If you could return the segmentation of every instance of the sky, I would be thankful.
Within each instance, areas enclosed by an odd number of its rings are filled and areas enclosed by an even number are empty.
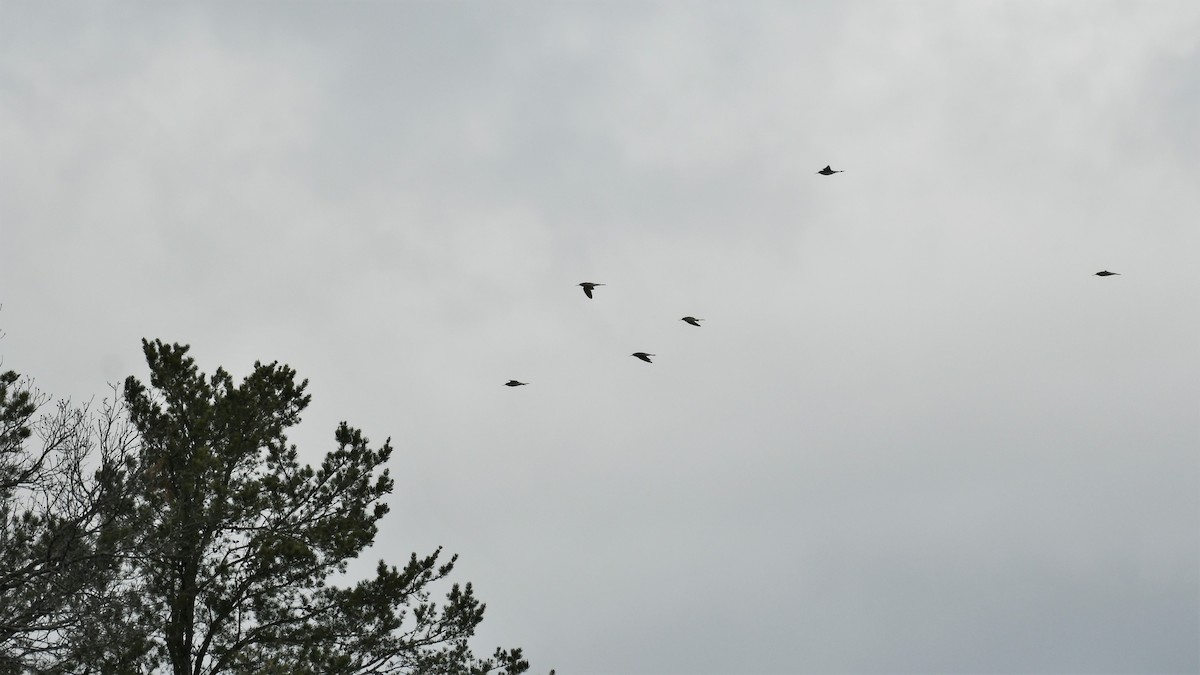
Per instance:
[[[200,367],[247,375],[256,360],[286,362],[308,380],[313,402],[291,440],[316,464],[344,419],[378,443],[391,437],[396,488],[376,544],[352,573],[444,546],[488,607],[475,647],[522,646],[536,671],[567,674],[882,673],[1194,673],[1200,671],[1200,231],[1200,4],[1189,2],[574,2],[0,3],[0,358],[55,397],[98,401],[129,374],[145,379],[141,338],[190,344]],[[577,283],[604,283],[588,301]]]

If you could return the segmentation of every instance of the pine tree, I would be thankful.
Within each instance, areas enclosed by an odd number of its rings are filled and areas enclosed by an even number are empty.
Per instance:
[[[373,577],[344,588],[330,582],[375,539],[378,522],[389,510],[381,500],[395,485],[384,466],[393,451],[389,441],[374,449],[360,431],[342,422],[334,433],[336,446],[316,468],[301,465],[284,432],[298,423],[311,397],[287,365],[258,363],[239,385],[223,368],[208,376],[200,373],[186,346],[142,341],[150,373],[149,387],[132,376],[125,381],[124,396],[132,423],[140,433],[138,490],[127,518],[136,535],[125,576],[137,591],[126,595],[125,633],[143,635],[143,653],[99,653],[90,658],[141,664],[151,672],[196,675],[231,673],[359,674],[366,673],[522,673],[528,668],[519,649],[497,649],[489,659],[476,658],[467,642],[483,617],[484,605],[475,598],[471,584],[453,585],[442,603],[431,600],[431,587],[450,576],[456,557],[441,562],[441,549],[420,558],[414,553],[402,569],[380,562]]]

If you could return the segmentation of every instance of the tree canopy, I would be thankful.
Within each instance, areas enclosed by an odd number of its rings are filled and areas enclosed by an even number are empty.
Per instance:
[[[114,470],[136,441],[133,430],[121,422],[114,406],[106,405],[95,415],[87,406],[73,407],[62,401],[52,413],[36,416],[48,398],[35,393],[14,371],[0,373],[0,673],[13,673],[39,666],[60,663],[73,651],[84,652],[105,612],[101,608],[118,608],[119,596],[110,585],[116,577],[124,535],[119,516],[129,507],[122,471]],[[36,435],[41,447],[30,449],[30,441]]]
[[[302,465],[286,434],[310,402],[306,383],[287,365],[257,363],[240,383],[221,367],[209,376],[200,372],[186,345],[142,341],[150,380],[126,379],[117,405],[107,407],[95,426],[78,416],[70,479],[79,485],[77,506],[58,510],[75,518],[72,560],[89,558],[88,573],[71,576],[74,590],[45,609],[37,621],[0,610],[0,648],[13,645],[22,667],[39,672],[169,673],[180,675],[231,673],[365,674],[370,673],[521,673],[528,669],[520,649],[496,649],[488,658],[476,658],[468,642],[485,613],[470,584],[449,583],[457,556],[445,559],[440,548],[421,557],[414,553],[401,567],[380,560],[372,576],[346,586],[335,583],[349,563],[373,543],[394,483],[385,466],[393,451],[390,440],[374,447],[360,431],[343,422],[334,430],[334,445],[317,467]],[[63,524],[53,509],[19,509],[12,489],[0,482],[5,529],[0,534],[0,602],[43,589],[46,577],[13,575],[34,559],[46,559]],[[9,458],[28,445],[32,401],[12,391],[13,379],[0,381],[0,439]],[[44,641],[46,649],[5,640],[9,623]],[[26,451],[25,461],[0,464],[0,481],[10,481],[32,462]],[[443,600],[434,600],[433,591],[443,581],[450,586]]]

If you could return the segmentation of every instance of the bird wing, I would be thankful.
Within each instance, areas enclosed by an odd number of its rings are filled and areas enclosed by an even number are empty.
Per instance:
[[[583,286],[583,290],[585,294],[588,298],[592,298],[593,297],[592,292],[592,288],[588,286]]]

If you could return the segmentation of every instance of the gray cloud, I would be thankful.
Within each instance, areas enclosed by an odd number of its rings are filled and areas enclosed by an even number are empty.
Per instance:
[[[140,367],[138,338],[190,341],[203,366],[247,369],[255,359],[286,361],[312,380],[314,403],[295,440],[316,457],[342,418],[396,444],[398,489],[375,554],[394,560],[444,543],[489,604],[480,644],[523,644],[538,668],[580,673],[877,672],[1193,672],[1200,668],[1200,515],[1196,509],[1200,302],[1192,275],[1197,242],[1197,11],[1189,3],[804,3],[408,4],[196,7],[107,4],[77,12],[0,6],[0,140],[0,283],[4,360],[55,393],[85,398]],[[606,282],[589,302],[575,283]],[[635,350],[659,354],[651,366],[627,356]],[[685,314],[709,319],[700,330],[678,321]],[[847,173],[815,176],[826,163]]]

